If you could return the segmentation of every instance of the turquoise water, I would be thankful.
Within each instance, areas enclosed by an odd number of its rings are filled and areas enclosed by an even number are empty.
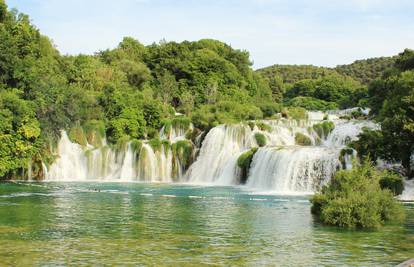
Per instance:
[[[129,266],[133,265],[180,266],[226,265],[249,266],[257,265],[290,266],[392,266],[414,256],[414,205],[405,205],[408,212],[407,223],[403,227],[388,226],[377,232],[343,230],[319,225],[310,214],[310,204],[307,197],[296,197],[256,195],[231,187],[199,187],[178,185],[99,183],[0,183],[0,266],[40,266],[73,265],[77,266],[108,265]]]

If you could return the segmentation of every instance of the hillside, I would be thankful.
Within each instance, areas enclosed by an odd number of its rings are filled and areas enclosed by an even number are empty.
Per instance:
[[[366,85],[372,81],[380,77],[385,70],[392,67],[396,60],[396,56],[392,57],[386,57],[372,58],[360,60],[357,60],[351,64],[339,65],[334,68],[322,67],[310,65],[278,65],[278,64],[256,70],[257,72],[268,78],[279,76],[285,84],[292,84],[301,80],[308,79],[316,79],[332,74],[339,74],[350,77]]]

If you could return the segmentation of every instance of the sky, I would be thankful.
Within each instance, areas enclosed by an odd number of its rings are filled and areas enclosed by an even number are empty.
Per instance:
[[[309,64],[332,67],[341,64],[348,64],[358,59],[394,55],[406,48],[414,48],[414,0],[186,0],[15,0],[5,0],[10,8],[16,8],[20,11],[29,15],[33,24],[37,26],[43,34],[49,36],[62,54],[90,54],[102,50],[116,47],[124,36],[130,36],[145,44],[150,44],[164,39],[168,41],[198,40],[205,38],[211,38],[223,41],[235,48],[249,51],[255,69],[275,64]]]

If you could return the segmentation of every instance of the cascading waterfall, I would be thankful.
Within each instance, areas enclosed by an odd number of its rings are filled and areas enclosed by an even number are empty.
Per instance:
[[[335,126],[332,132],[320,135],[313,129],[313,125],[321,123],[326,116],[321,113],[308,114],[309,120],[291,120],[285,119],[261,121],[260,123],[268,125],[266,130],[260,130],[257,124],[253,127],[242,124],[227,126],[223,125],[213,128],[206,137],[201,148],[200,154],[195,163],[190,168],[187,174],[189,183],[227,185],[237,184],[240,179],[240,169],[237,165],[237,160],[240,155],[257,145],[254,137],[255,133],[260,133],[266,137],[267,145],[256,152],[253,158],[247,179],[246,187],[253,190],[274,191],[287,194],[298,193],[312,193],[327,182],[335,171],[342,167],[351,168],[352,159],[356,154],[345,154],[343,158],[344,164],[340,163],[340,152],[350,141],[355,140],[364,127],[377,128],[376,124],[368,121],[346,120],[337,119],[334,114],[329,115]],[[311,146],[302,146],[296,145],[295,137],[299,132],[310,140]]]
[[[237,163],[239,156],[243,153],[258,145],[255,135],[260,133],[266,140],[266,145],[258,149],[254,155],[247,174],[246,188],[253,190],[270,191],[289,194],[296,193],[312,193],[326,183],[338,168],[351,166],[352,155],[343,155],[344,165],[340,161],[340,153],[349,141],[355,140],[364,127],[377,128],[377,125],[369,121],[345,120],[338,119],[336,115],[319,112],[308,113],[308,120],[275,119],[229,125],[220,125],[211,129],[202,142],[197,159],[185,170],[183,166],[188,166],[188,162],[184,165],[180,160],[176,146],[162,144],[155,149],[146,140],[138,147],[129,142],[122,148],[115,149],[103,142],[101,147],[83,146],[71,142],[65,132],[63,132],[56,151],[57,158],[53,164],[44,170],[45,180],[70,180],[137,181],[170,183],[171,182],[182,182],[198,184],[235,185],[240,183],[242,173]],[[185,136],[188,129],[178,124],[167,131],[164,127],[160,132],[161,138],[167,142],[187,142]],[[327,119],[336,126],[330,133],[318,133],[313,126]],[[309,140],[310,146],[297,145],[297,134]]]
[[[87,159],[85,155],[84,151],[81,145],[71,142],[65,131],[62,131],[60,140],[57,148],[59,156],[46,172],[44,172],[46,176],[46,180],[86,180],[88,172],[87,163]]]
[[[234,180],[235,176],[237,156],[243,151],[253,146],[255,142],[252,136],[252,131],[248,126],[239,124],[240,125],[221,125],[211,129],[205,138],[202,145],[197,161],[192,164],[187,173],[188,181],[194,183],[206,183],[231,184]]]
[[[357,121],[353,120],[349,121],[338,120],[335,125],[335,127],[324,142],[324,146],[335,147],[343,147],[351,141],[356,140],[359,133],[361,133],[363,128],[378,129],[378,125],[371,121]]]
[[[85,147],[71,142],[66,132],[62,131],[60,140],[57,147],[57,158],[53,164],[48,168],[45,164],[42,164],[44,171],[45,180],[54,181],[81,181],[92,180],[115,181],[137,181],[160,182],[172,182],[174,178],[179,181],[183,174],[183,172],[179,158],[173,156],[171,149],[161,146],[156,152],[148,143],[143,143],[139,151],[134,151],[133,147],[131,143],[126,144],[124,149],[114,149],[105,144],[101,147],[95,148],[89,145]],[[177,166],[175,173],[173,170],[173,165]]]
[[[252,162],[250,170],[250,174],[247,181],[247,186],[251,188],[266,191],[274,191],[282,194],[301,193],[312,193],[323,185],[327,183],[330,177],[340,166],[339,158],[339,150],[330,148],[317,146],[310,147],[290,146],[284,147],[260,148],[256,153]]]

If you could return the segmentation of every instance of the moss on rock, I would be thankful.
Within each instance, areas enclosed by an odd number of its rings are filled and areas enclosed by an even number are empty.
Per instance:
[[[297,145],[306,146],[311,146],[312,144],[312,142],[310,138],[304,134],[297,132],[295,135],[295,142]]]
[[[259,147],[261,147],[265,146],[267,142],[266,137],[266,136],[261,133],[255,133],[255,135],[254,136],[257,143]]]
[[[248,151],[240,155],[237,161],[237,164],[241,171],[240,183],[244,184],[246,181],[248,177],[248,174],[253,157],[256,152],[257,152],[258,148],[253,148]]]

